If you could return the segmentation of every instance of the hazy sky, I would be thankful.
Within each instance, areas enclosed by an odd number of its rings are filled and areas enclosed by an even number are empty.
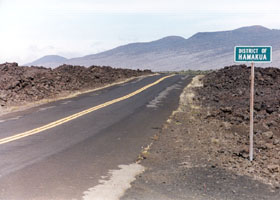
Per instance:
[[[280,29],[280,0],[190,0],[192,1],[184,0],[0,0],[0,63],[13,61],[23,64],[48,54],[58,54],[67,58],[100,52],[120,45],[129,43],[155,40],[170,35],[178,35],[187,38],[197,32],[227,30],[234,29],[242,26],[257,25],[261,25],[275,29]]]

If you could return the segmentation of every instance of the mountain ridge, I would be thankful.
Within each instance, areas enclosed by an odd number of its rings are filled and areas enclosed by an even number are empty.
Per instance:
[[[68,59],[59,55],[47,55],[45,56],[44,56],[30,63],[25,64],[28,65],[39,65],[43,63],[50,63],[48,64],[54,63],[67,61]]]
[[[113,67],[140,69],[146,68],[156,71],[168,70],[171,71],[176,70],[199,69],[216,69],[224,66],[233,64],[233,52],[234,46],[241,45],[264,45],[273,46],[273,57],[277,56],[273,64],[280,65],[280,59],[277,58],[280,56],[280,30],[274,29],[269,29],[263,26],[258,25],[254,26],[248,26],[226,31],[206,32],[199,32],[186,39],[186,38],[179,36],[169,36],[150,42],[142,42],[126,44],[100,53],[87,55],[82,57],[67,59],[60,62],[53,62],[54,66],[48,66],[51,67],[55,67],[62,64],[69,64],[89,66],[94,65],[109,65]],[[46,66],[45,63],[41,63],[42,66]],[[30,65],[34,65],[33,61]]]

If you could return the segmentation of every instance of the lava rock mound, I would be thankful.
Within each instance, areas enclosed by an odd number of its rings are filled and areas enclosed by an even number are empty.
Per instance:
[[[203,106],[213,108],[209,117],[213,117],[221,119],[234,124],[248,123],[249,119],[250,86],[250,68],[245,65],[236,65],[232,66],[229,66],[217,71],[207,74],[203,79],[204,86],[196,91],[199,94],[197,98],[202,102]],[[255,67],[255,102],[254,106],[256,130],[263,131],[269,130],[279,135],[280,135],[280,79],[280,69],[276,68],[261,68]]]
[[[53,69],[41,67],[24,67],[20,66],[16,63],[5,63],[0,65],[0,103],[1,107],[12,105],[21,104],[25,102],[30,102],[40,100],[46,98],[52,98],[64,92],[68,92],[80,90],[84,90],[102,86],[103,85],[112,83],[118,80],[152,73],[150,70],[145,70],[117,69],[106,66],[101,67],[99,66],[92,66],[88,68],[81,66],[63,65],[57,68]]]

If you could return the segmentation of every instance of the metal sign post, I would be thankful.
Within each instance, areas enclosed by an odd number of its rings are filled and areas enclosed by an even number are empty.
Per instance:
[[[237,62],[243,63],[247,63],[251,62],[251,80],[250,101],[250,120],[249,141],[249,160],[253,162],[253,147],[254,139],[253,141],[254,129],[254,79],[255,75],[254,70],[254,62],[263,63],[271,63],[272,61],[272,47],[270,46],[236,46],[234,49],[234,61]]]
[[[254,121],[254,64],[252,61],[251,66],[251,84],[250,101],[250,131],[249,138],[250,136],[249,142],[250,140],[249,154],[249,158],[251,162],[253,159],[253,143],[254,139],[253,141],[254,127],[253,129]]]

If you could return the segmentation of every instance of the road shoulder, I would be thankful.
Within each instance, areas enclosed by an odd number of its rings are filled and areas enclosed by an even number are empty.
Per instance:
[[[219,151],[224,144],[220,134],[226,127],[219,121],[210,121],[205,119],[206,111],[193,104],[192,100],[194,95],[191,91],[191,86],[199,86],[199,82],[187,87],[181,96],[181,105],[173,114],[154,139],[153,144],[149,152],[144,154],[141,164],[147,169],[144,173],[137,176],[136,181],[132,183],[132,186],[121,199],[149,200],[158,199],[164,200],[175,199],[218,199],[222,200],[227,199],[266,199],[273,200],[279,199],[280,195],[280,190],[267,184],[263,181],[257,180],[249,176],[236,173],[234,170],[230,170],[222,166],[222,162],[215,156],[215,152]]]

